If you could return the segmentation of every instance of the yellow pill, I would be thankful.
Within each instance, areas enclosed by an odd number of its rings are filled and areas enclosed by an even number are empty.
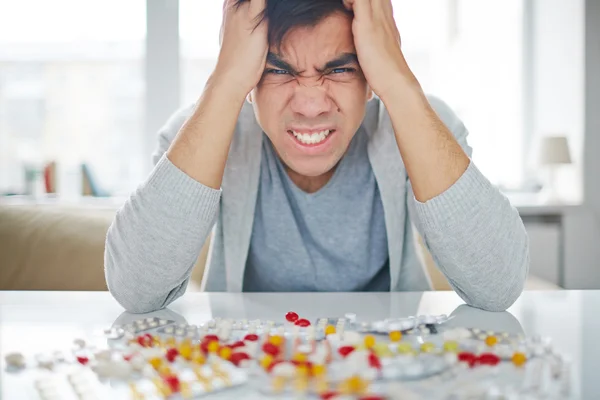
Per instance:
[[[207,345],[207,349],[209,353],[217,353],[219,349],[220,346],[218,341],[212,341]]]
[[[187,360],[191,360],[192,349],[191,345],[187,344],[188,343],[183,343],[179,348],[179,354],[184,358]]]
[[[283,337],[276,335],[275,336],[271,336],[269,340],[270,342],[271,343],[276,346],[281,346],[283,343]]]
[[[313,364],[312,371],[313,375],[318,377],[319,376],[325,375],[326,371],[326,369],[325,365],[321,364],[315,364],[314,366]]]
[[[327,325],[325,329],[325,335],[329,335],[334,334],[336,333],[336,329],[335,326],[331,325]]]
[[[293,359],[294,361],[301,362],[305,362],[307,359],[307,357],[305,353],[297,352],[299,353],[294,354]]]
[[[162,364],[163,363],[162,359],[158,357],[155,357],[148,360],[148,361],[153,368],[157,370]]]
[[[262,369],[267,369],[272,363],[273,362],[273,358],[271,355],[267,354],[263,356],[263,357],[260,361],[260,365],[264,368]]]
[[[459,346],[457,342],[455,341],[446,341],[443,346],[445,352],[457,352],[459,348]]]
[[[344,381],[345,385],[344,385],[346,389],[349,394],[363,394],[367,387],[367,384],[361,377],[357,376],[353,376]]]
[[[307,376],[309,372],[308,366],[305,364],[298,364],[296,367],[296,371],[299,376]]]
[[[224,347],[220,349],[219,354],[222,359],[227,360],[231,357],[232,352],[231,348],[228,347]]]
[[[158,370],[159,375],[164,376],[172,375],[172,372],[170,368],[166,365],[162,365],[158,368],[157,372]]]
[[[426,352],[424,353],[432,352],[434,349],[435,351],[435,345],[432,343],[430,342],[426,342],[422,344],[420,348],[421,350],[421,352]]]
[[[380,357],[387,357],[392,355],[392,353],[387,343],[376,343],[372,350],[374,350],[375,354]]]
[[[492,347],[497,344],[497,340],[496,336],[491,335],[486,337],[485,342],[489,347]]]
[[[193,363],[201,365],[205,363],[206,361],[205,357],[204,356],[200,351],[194,351],[192,354],[192,361]]]
[[[403,354],[413,353],[413,348],[411,344],[407,342],[401,342],[403,343],[398,343],[397,348],[398,353]]]
[[[402,338],[402,332],[400,331],[393,331],[389,333],[389,338],[391,342],[399,342]]]
[[[515,352],[512,357],[512,361],[514,365],[519,367],[523,365],[524,365],[527,360],[527,359],[526,355],[520,352]]]
[[[376,341],[375,337],[372,335],[366,335],[364,339],[364,343],[365,347],[369,349],[373,347],[375,345]]]

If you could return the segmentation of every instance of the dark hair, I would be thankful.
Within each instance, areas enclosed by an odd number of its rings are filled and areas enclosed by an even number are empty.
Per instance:
[[[274,46],[278,48],[289,30],[296,27],[315,26],[322,20],[327,17],[336,12],[342,12],[352,17],[352,12],[345,7],[342,0],[266,0],[266,6],[264,11],[259,17],[257,24],[264,20],[268,22],[268,37],[269,45]],[[248,0],[236,0],[238,5]]]

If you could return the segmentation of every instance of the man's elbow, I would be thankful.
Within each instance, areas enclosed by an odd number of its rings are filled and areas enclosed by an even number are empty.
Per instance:
[[[516,256],[508,259],[503,266],[498,266],[507,272],[493,282],[489,282],[491,286],[486,290],[487,294],[480,297],[480,300],[471,305],[487,311],[498,312],[505,311],[513,305],[523,293],[529,271],[530,260],[528,240],[525,240],[516,253]]]

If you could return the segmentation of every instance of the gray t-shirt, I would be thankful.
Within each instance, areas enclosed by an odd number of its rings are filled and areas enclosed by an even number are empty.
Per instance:
[[[338,165],[330,181],[317,192],[310,194],[301,190],[291,181],[267,136],[263,134],[262,158],[259,187],[250,247],[246,265],[243,291],[389,291],[390,285],[387,239],[383,208],[379,190],[368,158],[366,133],[361,127],[351,142],[348,151]]]

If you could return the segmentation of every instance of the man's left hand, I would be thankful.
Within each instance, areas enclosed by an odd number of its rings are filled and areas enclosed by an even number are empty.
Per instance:
[[[368,83],[372,90],[385,102],[386,94],[395,89],[391,83],[397,80],[416,82],[416,79],[408,67],[401,49],[401,39],[393,15],[393,10],[391,0],[344,0],[345,6],[354,12],[354,17],[352,28],[356,50],[359,62]]]

